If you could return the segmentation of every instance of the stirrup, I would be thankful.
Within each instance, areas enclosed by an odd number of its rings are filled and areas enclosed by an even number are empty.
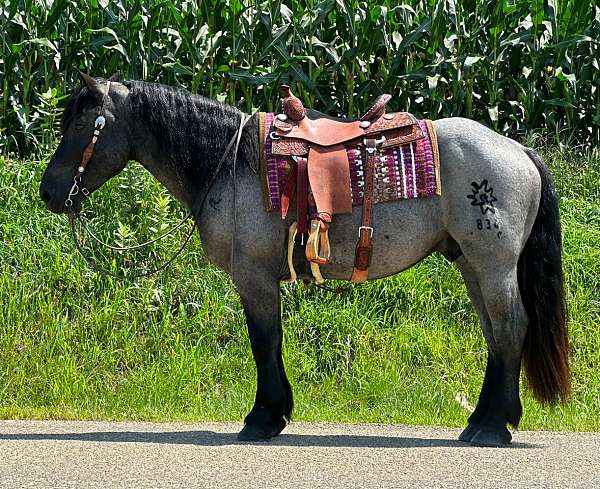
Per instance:
[[[311,272],[317,284],[321,284],[325,282],[325,280],[322,276],[320,270],[319,264],[318,264],[314,262],[310,262],[310,264]]]
[[[329,226],[320,219],[312,219],[311,222],[309,236],[306,247],[306,256],[309,262],[321,265],[329,263],[330,255],[330,247],[328,235],[328,230]]]
[[[297,278],[297,274],[294,267],[293,262],[293,256],[295,245],[295,239],[297,232],[297,223],[293,222],[290,227],[288,231],[288,247],[287,260],[288,266],[290,273],[290,278],[285,280],[285,282],[290,283],[296,282]]]

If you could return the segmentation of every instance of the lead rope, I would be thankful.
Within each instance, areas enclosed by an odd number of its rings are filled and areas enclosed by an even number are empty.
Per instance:
[[[72,235],[76,248],[89,266],[98,273],[120,279],[124,278],[124,276],[105,269],[98,266],[96,262],[86,254],[77,237],[75,226],[75,219],[70,216],[69,219],[71,226]],[[129,279],[135,279],[150,276],[165,269],[178,257],[188,244],[197,226],[195,222],[194,222],[193,226],[178,250],[165,262],[158,267],[155,268],[148,271],[138,273],[128,276]],[[116,247],[111,248],[116,250]]]
[[[105,242],[95,234],[89,227],[86,222],[81,216],[76,216],[81,226],[91,238],[101,245],[111,250],[118,251],[128,251],[142,248],[161,240],[172,234],[193,216],[189,211],[186,216],[181,221],[168,231],[156,238],[154,238],[143,243],[125,247],[115,246]]]
[[[126,251],[138,249],[163,239],[171,234],[185,223],[193,214],[195,202],[191,206],[192,210],[174,227],[162,235],[146,242],[128,247],[117,247],[104,242],[92,232],[81,217],[74,211],[71,198],[81,191],[84,197],[89,197],[89,192],[82,183],[81,177],[91,156],[95,144],[100,131],[104,126],[105,119],[103,115],[104,105],[104,100],[101,109],[101,116],[96,119],[94,136],[87,155],[85,153],[71,189],[65,203],[69,213],[69,218],[72,236],[77,250],[92,269],[99,273],[117,278],[123,278],[123,276],[99,267],[85,252],[77,237],[75,226],[75,220],[79,221],[82,227],[93,239],[106,248],[116,251]],[[235,170],[239,145],[244,128],[246,124],[254,114],[250,115],[242,113],[239,126],[224,151],[211,178],[206,186],[206,191],[203,196],[191,229],[180,247],[166,262],[151,270],[129,276],[130,279],[150,276],[165,269],[178,257],[188,244],[197,226],[197,221],[200,216],[209,193],[228,155],[235,143],[234,159],[233,164],[234,192],[234,233],[232,237],[231,262],[233,263],[234,238],[236,221],[235,206]],[[110,81],[107,85],[106,98],[110,89]],[[100,127],[97,121],[102,118]]]

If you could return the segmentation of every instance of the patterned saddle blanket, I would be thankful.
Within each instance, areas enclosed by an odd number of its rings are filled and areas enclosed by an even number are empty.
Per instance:
[[[375,167],[374,180],[374,203],[406,199],[421,198],[441,194],[438,145],[434,127],[430,120],[418,120],[417,122],[423,133],[423,137],[415,141],[393,147],[382,148]],[[270,136],[273,132],[274,113],[265,113],[261,120],[261,169],[265,206],[267,211],[281,210],[281,199],[294,163],[289,156],[273,154],[273,140]],[[348,156],[350,179],[350,190],[353,207],[362,205],[365,171],[366,151],[364,146],[348,145],[344,147]]]

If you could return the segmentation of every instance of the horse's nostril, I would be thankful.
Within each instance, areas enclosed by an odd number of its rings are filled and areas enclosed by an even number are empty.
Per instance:
[[[48,202],[51,200],[51,196],[49,192],[47,190],[44,190],[40,191],[40,196],[43,201],[47,203]]]

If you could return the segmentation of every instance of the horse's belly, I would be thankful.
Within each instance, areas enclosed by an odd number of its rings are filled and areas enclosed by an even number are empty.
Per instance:
[[[435,247],[446,235],[442,225],[439,196],[425,198],[394,201],[375,205],[373,211],[373,251],[369,273],[369,279],[385,277],[399,272],[411,266],[430,254]],[[349,279],[353,269],[355,250],[358,239],[358,231],[361,221],[361,207],[355,207],[352,214],[344,215],[335,215],[329,233],[331,249],[330,263],[320,267],[321,273],[325,279]],[[299,276],[305,278],[311,277],[307,264],[298,263]],[[295,266],[298,258],[306,260],[302,257],[295,257]]]

